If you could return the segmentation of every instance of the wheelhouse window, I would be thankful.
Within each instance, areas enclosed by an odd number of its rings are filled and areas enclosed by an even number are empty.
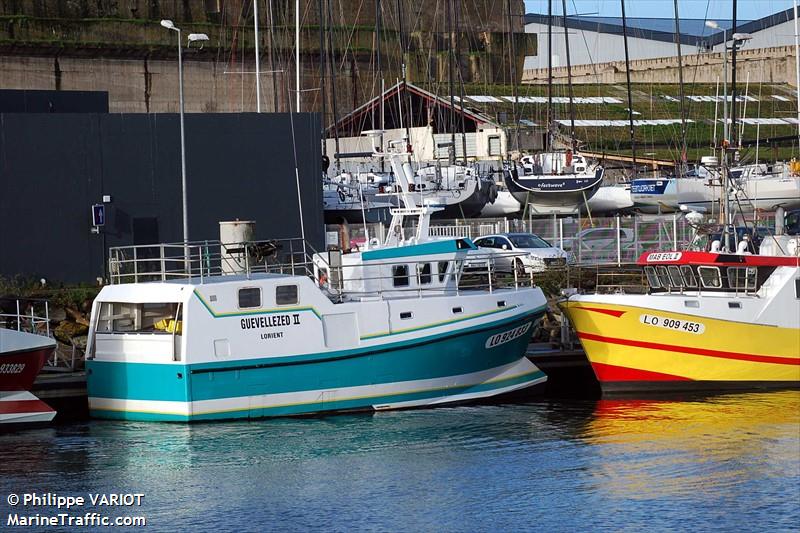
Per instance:
[[[97,333],[168,333],[182,334],[182,321],[180,303],[138,303],[116,302],[102,302],[97,327]]]
[[[646,275],[649,286],[654,289],[661,288],[661,284],[657,275],[654,267],[650,266],[646,266],[644,270]]]
[[[679,288],[683,287],[683,281],[679,267],[675,265],[671,265],[667,268],[672,286]]]
[[[281,285],[276,287],[276,305],[294,305],[298,303],[298,285]]]
[[[419,280],[419,284],[430,284],[432,280],[431,271],[431,263],[424,263],[417,265]]]
[[[443,283],[446,279],[449,265],[449,261],[439,261],[438,264],[438,271],[439,281]]]
[[[691,288],[695,288],[698,286],[696,277],[690,265],[681,265],[680,269],[684,284],[684,286]]]
[[[743,290],[756,289],[757,271],[756,267],[728,267],[727,269],[728,283],[730,288],[735,289],[745,289]]]
[[[408,269],[408,265],[395,265],[392,267],[393,279],[393,287],[404,287],[409,285]]]
[[[662,287],[666,288],[670,288],[670,278],[666,266],[660,265],[656,267],[656,272]]]
[[[701,283],[704,288],[720,288],[722,285],[719,268],[710,266],[698,266],[698,273]]]
[[[255,308],[261,307],[261,289],[256,287],[257,288],[243,288],[238,290],[238,307],[242,309]]]

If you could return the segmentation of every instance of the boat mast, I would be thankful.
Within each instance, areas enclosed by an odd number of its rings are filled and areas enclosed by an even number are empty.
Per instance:
[[[454,102],[454,73],[452,37],[452,0],[446,0],[446,22],[448,57],[448,65],[449,99],[450,107],[448,117],[448,125],[451,135],[451,146],[449,152],[450,156],[449,161],[452,166],[455,162],[455,153],[456,149],[455,138],[455,125]]]
[[[636,150],[632,103],[631,85],[629,61],[629,55],[627,35],[627,27],[625,11],[625,0],[620,0],[621,5],[623,34],[627,87],[628,112],[629,120],[629,130],[632,154],[633,172],[634,179],[637,173]]]
[[[576,147],[575,130],[575,120],[574,97],[571,73],[570,47],[569,42],[569,35],[567,23],[567,7],[566,0],[562,0],[564,33],[566,53],[567,70],[569,97],[570,127],[571,125],[570,134],[571,141],[570,142],[572,150],[574,151]]]
[[[732,88],[731,109],[730,146],[733,147],[737,145],[736,107],[737,95],[736,76],[737,72],[736,65],[737,48],[736,39],[732,38],[732,61],[731,86]],[[737,0],[732,1],[732,21],[731,36],[736,35],[737,23]]]
[[[798,149],[800,149],[800,35],[798,32],[798,5],[797,0],[794,0],[793,4],[794,16],[795,44],[795,56],[796,78],[797,111],[798,129]]]
[[[406,111],[410,111],[405,121],[402,118],[404,114],[402,99],[398,98],[401,121],[405,123],[406,140],[407,146],[405,147],[406,151],[410,151],[407,147],[411,145],[410,129],[411,125],[410,104],[410,97],[407,86],[406,46],[403,22],[403,13],[401,7],[401,0],[396,0],[396,8],[397,12],[399,36],[401,52],[401,63],[402,85],[402,89],[405,93],[407,101]]]
[[[338,155],[340,152],[340,144],[338,126],[338,117],[336,91],[336,80],[335,75],[337,68],[330,68],[331,97],[333,125],[335,140],[335,152],[334,156],[336,160],[337,172],[339,168],[339,162]],[[327,29],[328,51],[331,63],[335,62],[335,53],[332,44],[332,31],[333,27],[332,20],[332,15],[331,0],[327,0]]]
[[[463,163],[466,167],[467,161],[467,151],[466,134],[465,119],[464,102],[465,96],[464,83],[461,65],[461,12],[462,2],[458,0],[455,11],[456,55],[456,63],[458,71],[459,88],[460,96],[460,121],[462,140],[462,147]]]
[[[382,17],[381,0],[375,0],[375,6],[376,28],[376,62],[380,85],[380,134],[379,139],[381,152],[384,152],[384,140],[385,118],[384,102],[385,84],[382,67],[381,54]],[[381,158],[381,172],[384,172],[384,158]]]
[[[675,37],[677,48],[679,83],[680,112],[681,124],[681,144],[680,163],[678,176],[685,175],[686,171],[687,155],[686,122],[684,95],[684,83],[682,67],[681,39],[678,4],[678,0],[674,0],[675,28]]]
[[[301,67],[300,58],[300,0],[295,0],[295,58],[296,66],[295,64],[296,73],[295,71],[296,91],[296,105],[295,112],[299,113],[301,110],[301,98],[300,75],[300,65]]]
[[[257,113],[261,113],[261,97],[260,74],[260,54],[259,27],[258,4],[259,0],[253,0],[254,26],[255,54],[255,65],[256,87],[256,93]]]
[[[548,68],[548,79],[547,83],[548,91],[547,118],[547,133],[545,150],[549,151],[552,144],[551,136],[552,136],[553,107],[552,96],[552,0],[548,0]]]
[[[277,73],[275,69],[275,57],[274,50],[275,46],[274,23],[274,11],[273,0],[268,0],[269,39],[269,65],[273,88],[273,112],[278,112],[279,102],[278,96]]]
[[[511,0],[507,0],[506,4],[508,12],[509,36],[510,44],[509,50],[510,58],[510,72],[513,98],[512,109],[512,116],[514,121],[516,144],[516,150],[520,152],[520,143],[519,120],[517,114],[519,102],[518,101],[518,94],[516,84],[516,58],[515,41],[513,29],[513,24]]]
[[[325,66],[324,29],[323,0],[318,0],[318,16],[319,38],[319,66],[321,106],[321,129],[322,151],[324,157],[327,157],[327,145],[325,132],[326,128],[327,108],[326,103],[325,78]]]

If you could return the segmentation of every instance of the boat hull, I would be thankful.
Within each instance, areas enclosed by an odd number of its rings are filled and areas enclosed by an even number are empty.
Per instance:
[[[521,175],[516,171],[504,170],[505,184],[514,197],[523,207],[527,205],[534,214],[569,213],[574,213],[590,199],[602,185],[604,171],[602,167],[598,167],[593,174],[572,174],[545,176],[539,175]]]
[[[576,331],[604,394],[651,392],[783,388],[800,386],[800,329],[734,321],[624,304],[601,303],[574,297],[561,305]]]
[[[276,363],[266,359],[187,365],[129,363],[87,360],[90,416],[100,418],[169,421],[195,421],[296,415],[353,410],[377,410],[427,406],[476,400],[543,384],[547,377],[524,357],[532,325],[544,312],[543,308],[533,313],[484,325],[401,342],[390,342],[374,347],[305,356],[295,363]]]
[[[39,373],[47,360],[53,353],[54,347],[26,349],[12,352],[0,353],[0,391],[22,391],[30,389],[36,377]]]

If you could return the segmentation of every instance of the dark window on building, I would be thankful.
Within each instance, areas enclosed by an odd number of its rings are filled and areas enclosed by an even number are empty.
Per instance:
[[[276,287],[276,305],[292,305],[298,303],[298,289],[297,285],[282,285]]]
[[[395,265],[392,267],[393,277],[393,285],[397,287],[409,286],[408,269],[408,265]]]
[[[261,292],[260,288],[243,288],[238,290],[238,298],[239,308],[245,309],[246,308],[256,308],[261,307]]]

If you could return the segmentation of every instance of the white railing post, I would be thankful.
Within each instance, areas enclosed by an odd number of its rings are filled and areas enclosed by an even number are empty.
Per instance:
[[[137,252],[138,248],[134,245],[133,252],[134,274],[134,283],[138,283],[138,256]]]
[[[164,246],[162,243],[160,246],[160,257],[161,267],[162,281],[166,281],[166,270],[165,253]]]
[[[20,303],[18,299],[16,300],[17,330],[17,331],[21,331],[21,320],[20,307]]]
[[[616,230],[616,242],[617,260],[617,264],[619,268],[621,265],[621,239],[620,230],[621,232],[620,223],[620,217],[618,214],[615,218]]]
[[[677,215],[675,212],[673,215],[673,250],[677,250],[678,248],[677,226]]]
[[[49,319],[49,302],[45,300],[45,308],[46,328],[46,333],[48,337],[50,336]]]

